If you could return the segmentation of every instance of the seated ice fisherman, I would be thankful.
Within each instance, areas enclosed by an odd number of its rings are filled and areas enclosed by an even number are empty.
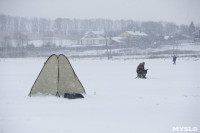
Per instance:
[[[147,70],[149,70],[144,68],[145,62],[143,62],[139,64],[136,71],[137,73],[137,78],[146,78]]]

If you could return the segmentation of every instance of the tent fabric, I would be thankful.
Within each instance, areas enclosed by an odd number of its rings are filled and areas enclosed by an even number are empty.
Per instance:
[[[58,56],[54,54],[48,58],[41,71],[38,77],[33,85],[29,94],[29,96],[38,95],[36,94],[49,95],[53,95],[60,96],[64,97],[64,94],[67,93],[85,93],[84,87],[82,85],[80,81],[74,71],[67,57],[62,54]]]
[[[58,62],[57,57],[56,55],[51,55],[48,59],[44,65],[44,66],[40,73],[31,90],[31,93],[29,94],[33,95],[37,93],[45,94],[46,95],[50,94],[52,95],[56,95],[57,91],[57,80],[55,79],[58,79],[58,64],[57,66]]]
[[[83,87],[75,73],[69,61],[64,55],[60,55],[58,58],[59,62],[59,73],[58,88],[58,92],[60,95],[64,95],[64,93],[84,93],[84,91]]]

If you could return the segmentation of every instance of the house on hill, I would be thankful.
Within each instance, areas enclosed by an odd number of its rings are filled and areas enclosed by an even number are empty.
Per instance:
[[[194,41],[200,41],[200,30],[196,30],[194,33],[193,31]]]
[[[86,32],[82,38],[80,40],[81,44],[84,45],[105,45],[106,43],[105,35],[104,31],[90,31]]]
[[[137,40],[144,37],[148,36],[146,33],[138,31],[126,31],[122,33],[118,36],[121,37],[123,37],[129,40]]]

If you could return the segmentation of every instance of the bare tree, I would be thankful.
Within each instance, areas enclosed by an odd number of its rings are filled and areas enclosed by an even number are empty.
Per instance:
[[[26,55],[25,54],[25,50],[24,52],[25,43],[26,45],[28,41],[28,37],[24,34],[20,33],[18,33],[15,35],[17,43],[17,47],[20,49],[20,53],[18,53],[22,56]]]

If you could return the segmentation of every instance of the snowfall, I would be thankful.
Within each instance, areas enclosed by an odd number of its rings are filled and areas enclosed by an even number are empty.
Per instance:
[[[200,58],[177,58],[177,64],[173,66],[171,58],[155,59],[113,59],[109,60],[105,59],[79,59],[71,58],[69,59],[75,71],[86,91],[85,98],[72,100],[61,98],[54,96],[45,96],[29,97],[28,95],[33,85],[47,58],[43,57],[36,57],[34,58],[0,58],[0,133],[168,133],[173,132],[173,127],[196,127],[200,131],[200,68]],[[136,79],[136,69],[139,63],[146,62],[145,66],[148,70],[147,79]]]

